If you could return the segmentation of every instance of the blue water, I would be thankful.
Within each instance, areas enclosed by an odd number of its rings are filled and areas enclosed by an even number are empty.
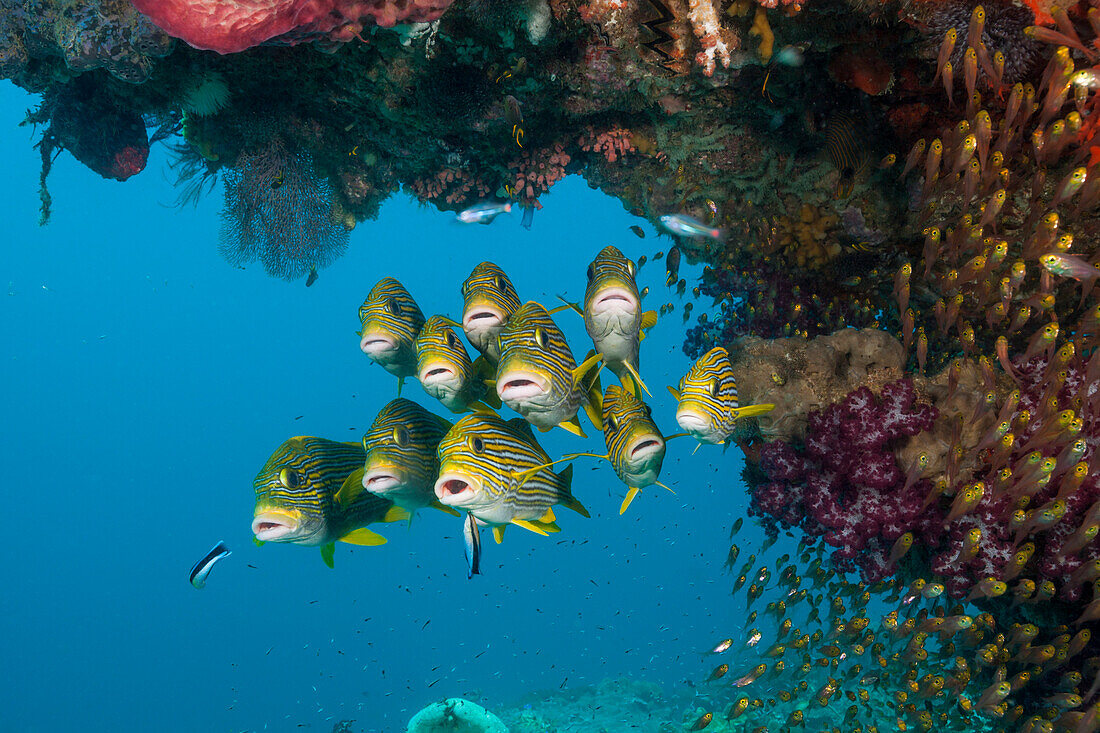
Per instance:
[[[400,731],[421,706],[454,694],[506,703],[531,690],[585,685],[624,674],[683,690],[681,679],[700,677],[699,649],[742,630],[743,600],[732,601],[722,568],[730,523],[746,509],[740,451],[670,442],[663,477],[677,493],[647,488],[623,518],[617,514],[623,490],[608,465],[584,458],[575,465],[574,491],[594,516],[559,513],[562,534],[547,539],[513,528],[500,546],[486,544],[482,576],[466,580],[459,520],[423,511],[410,527],[385,525],[385,547],[337,546],[335,571],[325,567],[316,548],[251,544],[252,479],[271,452],[292,434],[357,441],[380,407],[396,395],[396,381],[358,351],[356,310],[375,281],[392,274],[407,286],[426,313],[460,313],[459,285],[475,264],[489,258],[509,272],[522,298],[555,305],[557,295],[582,298],[587,264],[601,247],[614,243],[632,257],[668,248],[672,242],[575,177],[558,184],[526,232],[514,215],[487,227],[464,227],[400,194],[387,201],[378,220],[357,226],[348,252],[309,288],[227,265],[217,253],[220,189],[193,208],[175,209],[162,148],[156,147],[145,172],[125,183],[104,181],[62,153],[49,180],[55,211],[48,227],[37,226],[39,161],[29,129],[15,127],[36,100],[6,83],[0,85],[5,240],[0,325],[3,345],[4,591],[0,599],[0,655],[8,671],[0,688],[0,731],[159,731],[330,730],[334,721],[354,718],[356,731]],[[667,434],[675,431],[672,400],[663,390],[686,370],[678,299],[664,287],[660,262],[642,268],[638,284],[651,287],[646,307],[678,303],[643,344],[642,373],[654,393],[653,412]],[[220,539],[233,550],[200,593],[187,583],[188,569]],[[590,425],[586,442],[558,430],[541,440],[551,455],[604,446]],[[578,356],[591,347],[579,316],[557,315]],[[445,411],[412,383],[405,393],[442,415]],[[743,558],[760,536],[745,528]],[[643,242],[627,229],[635,222],[648,231]]]

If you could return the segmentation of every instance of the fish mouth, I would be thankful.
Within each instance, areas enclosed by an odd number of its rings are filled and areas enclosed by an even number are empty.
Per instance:
[[[395,339],[386,334],[375,332],[364,332],[361,337],[360,347],[364,354],[372,358],[376,358],[396,351],[398,347]]]
[[[515,401],[530,400],[548,393],[548,387],[545,381],[541,376],[529,372],[511,371],[499,376],[496,387],[498,395],[502,400]]]
[[[504,314],[492,307],[480,306],[473,306],[464,313],[462,323],[464,331],[480,331],[502,326],[504,321]]]
[[[363,488],[368,491],[374,494],[382,494],[398,486],[402,483],[401,479],[391,471],[383,469],[378,470],[373,470],[364,474],[362,481]]]
[[[631,314],[636,312],[638,305],[638,297],[625,288],[616,287],[607,289],[601,292],[599,297],[595,300],[592,307],[593,313],[600,314],[607,312],[620,312]]]
[[[709,432],[712,428],[711,421],[694,410],[682,409],[677,411],[676,416],[676,420],[681,429],[693,434],[697,434]]]
[[[469,481],[469,476],[451,473],[442,475],[437,479],[434,489],[437,498],[444,506],[462,506],[473,500],[477,493],[478,487]]]
[[[636,441],[634,445],[630,448],[629,456],[632,461],[645,459],[658,453],[664,449],[664,440],[656,436],[644,436]]]
[[[427,364],[420,372],[418,376],[420,382],[426,386],[448,383],[454,380],[457,376],[455,369],[450,365],[443,363]]]
[[[266,511],[255,515],[251,527],[256,539],[260,541],[269,542],[287,541],[297,535],[301,527],[301,523],[298,518],[284,512]]]

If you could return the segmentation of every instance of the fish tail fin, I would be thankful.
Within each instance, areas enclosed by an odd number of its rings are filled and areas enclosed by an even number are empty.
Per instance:
[[[362,482],[365,470],[364,468],[358,468],[347,477],[340,488],[335,495],[334,498],[339,505],[345,507],[351,504],[359,495],[363,490],[363,486]]]
[[[640,487],[629,487],[626,495],[621,504],[619,512],[622,516],[640,492]]]
[[[737,408],[734,412],[735,418],[753,417],[768,413],[775,408],[775,404],[765,403]]]
[[[590,514],[580,501],[576,499],[572,493],[571,488],[573,472],[573,467],[570,463],[558,474],[563,486],[559,499],[559,503],[563,506],[576,512],[587,518],[590,518]]]

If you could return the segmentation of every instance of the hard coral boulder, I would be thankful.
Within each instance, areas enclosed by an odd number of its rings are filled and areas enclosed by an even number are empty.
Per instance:
[[[406,733],[508,733],[508,729],[500,719],[477,704],[461,698],[451,698],[441,702],[434,703],[419,711],[409,722]]]
[[[164,31],[198,49],[215,51],[222,54],[236,53],[275,39],[292,44],[304,40],[323,38],[347,42],[361,31],[365,20],[386,28],[401,23],[427,22],[437,19],[450,4],[452,0],[269,0],[262,2],[247,0],[132,0],[134,5]]]

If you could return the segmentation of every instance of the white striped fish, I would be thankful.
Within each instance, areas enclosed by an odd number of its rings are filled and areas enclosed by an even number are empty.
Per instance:
[[[642,312],[641,299],[635,280],[635,264],[613,246],[606,246],[596,257],[587,270],[588,283],[584,300],[583,313],[586,329],[593,341],[596,351],[602,354],[604,365],[617,375],[622,383],[629,386],[637,397],[645,387],[638,373],[640,342],[645,332],[657,322],[656,311]]]
[[[256,500],[252,530],[258,542],[280,542],[322,547],[322,558],[331,566],[334,541],[363,545],[382,545],[386,539],[365,527],[373,522],[390,522],[408,519],[409,513],[388,500],[368,492],[361,492],[357,498],[345,504],[338,503],[334,497],[345,483],[361,484],[365,451],[359,443],[344,443],[308,436],[289,438],[273,453],[254,480]]]
[[[415,339],[425,321],[423,314],[411,296],[401,283],[391,277],[384,277],[374,286],[359,309],[360,328],[360,348],[369,358],[399,379],[398,394],[405,378],[416,374],[416,362]]]
[[[354,502],[364,489],[411,512],[427,506],[433,506],[457,515],[453,510],[447,510],[439,504],[435,497],[434,486],[438,473],[437,445],[452,425],[448,421],[433,414],[418,404],[404,398],[398,398],[388,403],[377,415],[361,442],[365,452],[360,483],[346,482],[335,497],[342,506]]]
[[[676,418],[681,428],[701,443],[722,445],[735,428],[737,420],[766,413],[775,408],[773,404],[764,404],[739,407],[737,387],[727,350],[723,347],[715,347],[700,357],[680,381],[678,390],[669,386],[669,390],[678,402]]]
[[[587,453],[570,454],[569,458],[585,455],[609,460],[618,478],[629,488],[620,508],[620,514],[624,513],[642,488],[657,485],[669,489],[658,480],[666,450],[666,441],[684,434],[664,437],[652,419],[650,408],[627,390],[617,385],[610,385],[604,395],[602,403],[605,442],[608,452],[603,455]]]
[[[468,353],[451,326],[450,320],[438,315],[428,318],[416,339],[417,377],[425,391],[453,412],[487,411],[500,407],[499,399],[485,381],[493,378],[494,369],[483,356],[471,363]]]
[[[467,338],[473,346],[495,365],[499,358],[499,351],[496,341],[498,335],[514,312],[520,308],[520,302],[514,286],[502,269],[493,263],[485,261],[477,265],[461,286],[464,302],[462,326]]]
[[[535,302],[528,302],[515,312],[499,335],[500,359],[496,373],[496,391],[502,402],[520,414],[543,432],[557,425],[584,438],[576,413],[583,403],[591,421],[602,430],[599,402],[601,397],[595,368],[602,356],[593,353],[578,367],[564,335],[544,307]]]
[[[504,525],[513,524],[541,534],[559,531],[551,506],[561,504],[587,517],[588,513],[572,495],[570,489],[572,465],[557,473],[551,470],[551,459],[536,441],[529,426],[519,418],[505,422],[499,415],[474,413],[458,420],[439,444],[440,473],[435,485],[435,493],[441,503],[469,513],[481,524],[493,527],[496,540],[500,542]]]

